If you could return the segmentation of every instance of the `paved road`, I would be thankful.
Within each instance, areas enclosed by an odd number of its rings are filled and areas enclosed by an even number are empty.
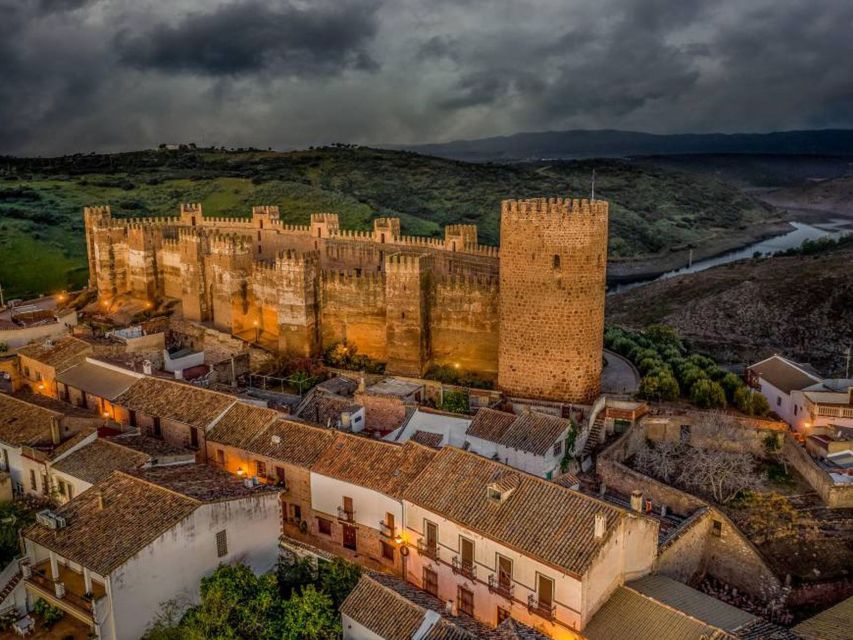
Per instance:
[[[602,393],[615,394],[634,394],[639,387],[640,379],[639,373],[636,369],[628,360],[617,354],[607,350],[604,350],[604,357],[607,364],[604,368],[601,381]]]

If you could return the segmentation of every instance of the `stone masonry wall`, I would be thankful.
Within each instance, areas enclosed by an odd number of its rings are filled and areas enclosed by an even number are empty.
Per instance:
[[[561,199],[521,201],[503,201],[501,227],[499,387],[511,395],[591,404],[599,393],[601,376],[607,246],[608,206],[606,202],[573,201]]]
[[[298,355],[318,354],[326,347],[344,339],[372,358],[387,363],[389,373],[420,376],[432,364],[449,365],[488,377],[498,377],[501,388],[512,395],[587,404],[598,394],[602,351],[608,206],[602,201],[541,200],[504,202],[502,213],[503,250],[479,245],[474,225],[450,225],[443,239],[403,236],[398,218],[376,219],[372,231],[341,230],[337,213],[312,214],[309,226],[281,224],[277,207],[254,207],[251,218],[204,218],[200,204],[182,205],[178,217],[128,220],[113,219],[107,206],[87,208],[84,213],[91,280],[105,304],[130,299],[178,298],[183,319],[200,322],[272,350]]]

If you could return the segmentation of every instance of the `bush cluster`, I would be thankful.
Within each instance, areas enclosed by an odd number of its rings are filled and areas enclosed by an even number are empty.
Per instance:
[[[690,353],[688,347],[673,328],[663,325],[651,325],[640,332],[610,325],[605,332],[605,347],[629,359],[637,367],[642,377],[638,395],[642,398],[654,401],[671,401],[684,396],[697,406],[704,409],[721,408],[731,404],[748,415],[764,416],[770,411],[766,399],[747,387],[741,377],[718,366],[712,358],[696,353]]]

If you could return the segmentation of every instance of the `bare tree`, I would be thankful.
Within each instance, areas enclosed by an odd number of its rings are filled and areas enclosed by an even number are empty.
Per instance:
[[[651,448],[647,442],[644,447],[639,450],[636,456],[635,463],[639,470],[669,483],[673,478],[680,465],[685,447],[678,443],[664,441]]]
[[[706,448],[689,447],[680,462],[679,483],[699,493],[710,493],[716,502],[726,504],[736,497],[740,492],[758,487],[760,483],[759,477],[755,470],[755,460],[751,454],[722,451]]]

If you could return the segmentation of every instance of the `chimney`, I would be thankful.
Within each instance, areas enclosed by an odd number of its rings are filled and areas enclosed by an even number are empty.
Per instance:
[[[143,373],[146,375],[152,375],[152,363],[151,361],[147,359],[143,361],[142,366]]]
[[[61,442],[61,434],[60,419],[57,417],[51,417],[50,431],[51,435],[51,440],[54,445],[59,445]]]
[[[358,383],[357,392],[362,393],[366,390],[366,386],[365,381],[364,372],[359,373],[359,379]]]
[[[446,615],[453,616],[457,616],[456,608],[454,600],[447,600],[445,604],[445,611]]]
[[[601,513],[596,513],[594,523],[594,538],[596,541],[600,541],[604,538],[606,530],[606,518],[605,514]]]
[[[643,509],[643,494],[641,490],[634,490],[631,494],[630,504],[632,510],[642,513]]]
[[[96,493],[97,507],[99,511],[103,510],[105,506],[105,501],[103,493],[101,491],[97,491]]]

